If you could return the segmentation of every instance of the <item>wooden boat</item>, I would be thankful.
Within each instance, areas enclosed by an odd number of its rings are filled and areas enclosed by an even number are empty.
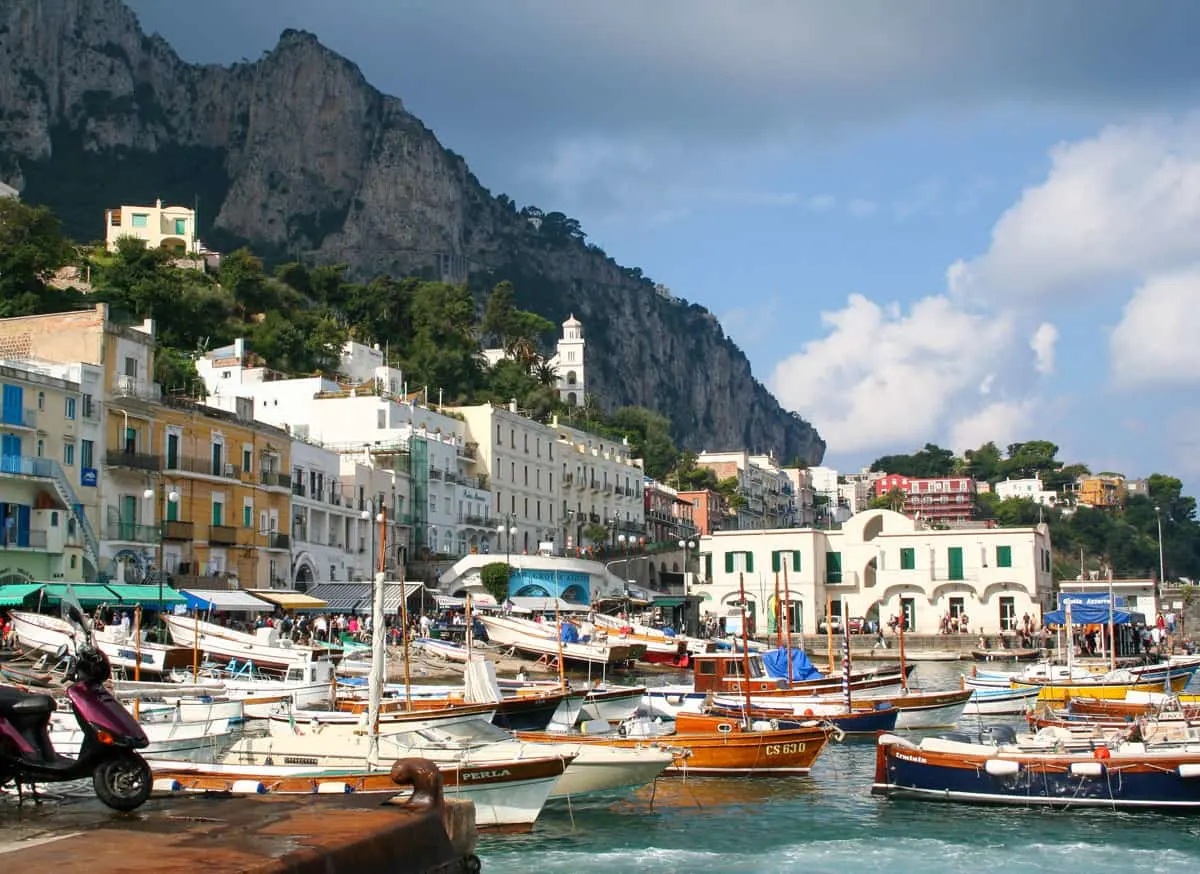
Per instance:
[[[304,665],[318,658],[317,651],[310,647],[294,645],[288,640],[279,636],[277,628],[261,628],[254,634],[243,633],[213,623],[198,621],[192,617],[167,615],[163,617],[173,640],[190,651],[197,646],[209,660],[222,664],[234,661],[241,663],[252,662],[257,668],[281,671]]]
[[[150,720],[140,722],[150,742],[147,747],[139,751],[146,759],[162,757],[195,761],[210,759],[230,741],[230,725],[227,717],[190,722],[175,719],[163,721]],[[78,755],[84,740],[84,732],[66,712],[59,711],[52,720],[50,734],[51,743],[58,754],[73,757]]]
[[[1129,691],[1163,692],[1165,687],[1166,680],[1146,680],[1126,682],[1113,682],[1078,680],[1061,681],[1013,680],[1011,684],[1012,688],[1027,688],[1034,687],[1039,689],[1038,701],[1053,702],[1065,702],[1075,695],[1080,694],[1093,698],[1112,699],[1124,699]],[[1182,674],[1177,677],[1171,677],[1170,682],[1171,691],[1181,691],[1190,679],[1190,674]]]
[[[730,720],[682,713],[673,732],[651,737],[622,736],[618,733],[595,735],[571,735],[571,740],[582,745],[598,745],[629,749],[654,743],[673,753],[673,763],[662,773],[672,775],[773,776],[807,774],[827,741],[832,729],[818,726],[791,729],[757,730],[739,724],[732,728]],[[534,742],[562,741],[562,736],[535,732],[519,732],[517,737]]]
[[[105,654],[113,668],[129,671],[139,668],[141,672],[161,675],[171,670],[192,665],[194,655],[192,649],[146,642],[138,643],[125,634],[119,626],[108,626],[95,632],[95,645]],[[14,632],[22,647],[53,655],[63,646],[72,647],[76,631],[70,623],[57,617],[15,610],[11,615]]]
[[[1200,809],[1200,753],[1177,750],[1148,751],[1142,743],[1065,752],[1038,752],[930,737],[915,743],[894,734],[884,734],[878,740],[873,794],[888,797],[977,804],[1063,807],[1096,807],[1112,809]]]
[[[0,665],[0,676],[11,683],[21,686],[40,688],[52,688],[60,684],[55,675],[26,668],[22,668],[9,664]]]
[[[970,715],[997,715],[1025,713],[1028,708],[1038,697],[1040,690],[1035,687],[1014,689],[1009,687],[993,688],[973,688],[962,713]]]
[[[567,664],[602,667],[622,665],[636,658],[633,646],[619,644],[564,642],[557,640],[553,634],[545,634],[542,625],[513,617],[478,614],[478,619],[487,630],[489,641],[499,646],[510,647],[521,652],[556,663],[560,655]]]
[[[1022,648],[1012,649],[1001,648],[997,649],[972,649],[971,654],[973,659],[984,662],[1003,661],[1016,661],[1021,662],[1038,660],[1041,656],[1042,650],[1034,648]]]
[[[153,762],[154,792],[159,795],[196,792],[320,796],[325,795],[366,794],[406,798],[412,791],[398,786],[390,779],[390,762],[385,770],[317,771],[310,766],[224,765],[218,764],[192,765],[186,762]],[[476,826],[483,831],[519,832],[531,830],[556,783],[572,760],[570,756],[547,756],[497,763],[439,764],[445,796],[473,801]]]
[[[494,707],[493,725],[509,730],[545,730],[551,722],[561,703],[570,693],[556,691],[520,693],[502,697],[490,706]],[[411,701],[413,712],[441,710],[463,706],[466,702],[464,694],[460,689],[444,696],[428,697],[413,697]],[[360,698],[338,700],[338,711],[361,714],[368,712],[368,701]],[[385,698],[381,703],[381,713],[388,714],[404,711],[408,706],[404,697]]]
[[[899,711],[885,703],[876,708],[860,708],[847,711],[844,706],[838,707],[832,705],[811,717],[797,717],[791,710],[765,707],[753,707],[748,714],[752,721],[767,721],[772,728],[796,728],[810,726],[820,722],[835,726],[845,735],[876,735],[880,732],[889,732],[895,730]],[[707,715],[734,720],[745,718],[745,708],[719,707],[715,706],[707,711]]]
[[[468,651],[465,645],[452,641],[422,637],[413,640],[413,647],[423,654],[439,659],[466,664],[468,657]]]
[[[1135,718],[1143,716],[1151,716],[1165,709],[1173,709],[1177,707],[1190,716],[1200,716],[1200,695],[1182,693],[1175,695],[1138,691],[1132,691],[1123,699],[1104,699],[1081,696],[1073,696],[1067,703],[1067,711],[1073,716],[1109,718]]]
[[[304,710],[284,708],[272,713],[268,719],[268,730],[273,735],[319,735],[331,737],[364,733],[367,729],[365,712],[361,714],[336,711]],[[379,733],[383,734],[415,731],[477,720],[493,721],[496,704],[465,704],[448,708],[381,713],[379,720]]]
[[[961,651],[951,650],[909,650],[906,655],[906,660],[910,662],[939,662],[958,661],[964,659],[964,655]]]
[[[852,705],[873,709],[885,704],[897,710],[897,729],[922,729],[954,726],[962,714],[971,695],[971,690],[929,691],[910,690],[906,693],[883,696],[853,694]],[[789,695],[765,696],[753,695],[749,701],[752,708],[780,709],[788,708],[795,717],[822,718],[822,708],[844,708],[841,696],[807,696]],[[730,696],[717,696],[713,702],[715,706],[736,708],[741,706],[738,698]]]
[[[640,659],[648,663],[669,665],[684,668],[689,667],[691,654],[707,652],[709,648],[707,642],[681,635],[671,636],[661,630],[606,614],[596,613],[593,617],[593,624],[608,635],[608,640],[633,641],[645,644],[647,649]]]

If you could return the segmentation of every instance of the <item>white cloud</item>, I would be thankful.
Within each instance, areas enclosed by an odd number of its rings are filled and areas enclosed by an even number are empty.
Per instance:
[[[872,216],[878,211],[878,205],[873,201],[861,198],[856,198],[849,201],[847,205],[847,210],[850,215],[859,218],[864,218]]]
[[[1123,387],[1200,382],[1200,357],[1196,353],[1196,343],[1200,333],[1200,265],[1152,277],[1139,287],[1125,307],[1122,318],[1110,337],[1110,363],[1114,383]]]
[[[778,363],[769,382],[782,404],[808,418],[838,452],[920,444],[940,432],[967,405],[978,406],[980,386],[1011,347],[1014,326],[1008,318],[969,312],[942,295],[919,300],[906,314],[895,303],[886,308],[860,295],[851,295],[843,309],[822,314],[822,322],[829,330],[825,337],[806,343],[802,350]]]
[[[1134,125],[1109,127],[1092,139],[1057,145],[1051,152],[1051,168],[1044,182],[1026,189],[1019,200],[995,224],[988,252],[973,260],[956,262],[946,273],[954,294],[1006,304],[1038,304],[1049,295],[1087,295],[1091,300],[1106,289],[1124,287],[1150,274],[1191,264],[1200,252],[1200,115],[1177,122],[1153,121]]]
[[[1009,400],[992,403],[953,424],[949,431],[950,448],[958,452],[977,448],[991,440],[1002,447],[1021,439],[1032,422],[1036,404],[1033,400]]]
[[[836,206],[836,199],[833,195],[825,194],[811,196],[806,203],[807,208],[812,212],[817,213],[822,213],[827,212]]]
[[[1035,365],[1038,372],[1044,375],[1053,374],[1055,367],[1055,360],[1056,344],[1059,337],[1059,332],[1055,325],[1048,322],[1042,322],[1035,331],[1030,341],[1030,347],[1035,354]]]

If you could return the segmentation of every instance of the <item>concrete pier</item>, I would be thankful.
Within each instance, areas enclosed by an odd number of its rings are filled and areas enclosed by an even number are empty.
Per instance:
[[[449,798],[432,807],[414,809],[373,796],[264,796],[189,795],[154,798],[133,814],[122,814],[109,810],[93,798],[81,795],[37,804],[6,799],[0,806],[0,870],[83,872],[90,874],[172,874],[176,872],[223,874],[238,872],[312,874],[443,874],[478,871],[473,804]]]

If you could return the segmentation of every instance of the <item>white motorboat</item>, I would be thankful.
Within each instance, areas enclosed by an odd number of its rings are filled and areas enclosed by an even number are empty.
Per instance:
[[[242,723],[244,719],[244,708],[242,700],[182,697],[167,697],[160,701],[153,701],[140,697],[136,706],[139,720],[144,723],[177,721],[186,722],[200,722],[225,719],[232,725]],[[133,710],[134,706],[126,701],[121,701],[128,709]]]
[[[150,741],[149,746],[139,751],[147,759],[162,757],[195,761],[212,760],[230,742],[230,725],[228,719],[215,719],[193,722],[172,719],[160,721],[140,721]],[[77,757],[85,735],[71,716],[60,711],[51,724],[50,739],[55,750],[62,755]]]
[[[368,718],[366,713],[334,711],[305,710],[282,707],[271,712],[268,718],[268,730],[272,736],[304,735],[330,737],[365,734],[368,730]],[[496,712],[494,705],[482,704],[406,712],[389,711],[379,715],[378,728],[381,735],[412,731],[481,719],[491,722]]]
[[[284,670],[305,665],[317,657],[313,648],[295,645],[287,638],[280,636],[277,628],[265,626],[252,635],[212,623],[196,620],[190,617],[166,615],[164,619],[173,640],[182,647],[199,648],[210,660],[223,663],[235,662],[239,664],[251,663],[258,669]]]
[[[972,693],[962,713],[970,715],[987,715],[1024,714],[1032,703],[1036,701],[1041,690],[1036,686],[1018,688],[1002,687],[977,687],[972,689]]]
[[[477,618],[486,628],[490,642],[499,646],[512,648],[530,655],[556,660],[561,656],[566,663],[600,666],[619,665],[632,659],[633,647],[623,644],[590,643],[558,641],[553,634],[553,625],[550,633],[546,633],[542,624],[514,617],[497,616],[480,613]]]
[[[570,764],[555,786],[551,797],[563,797],[646,784],[656,778],[673,761],[673,754],[650,744],[640,748],[624,749],[572,742],[568,736],[560,743],[547,744],[519,741],[503,730],[478,718],[450,724],[446,723],[416,731],[378,736],[379,758],[384,761],[416,756],[442,764],[483,764],[550,755],[571,759]],[[228,764],[255,765],[269,761],[284,765],[309,765],[328,769],[362,767],[369,758],[371,738],[362,732],[331,737],[323,735],[277,736],[239,739],[222,760]]]

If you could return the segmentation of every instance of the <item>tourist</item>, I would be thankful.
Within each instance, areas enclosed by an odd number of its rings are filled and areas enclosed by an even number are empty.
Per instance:
[[[422,613],[419,620],[420,636],[427,638],[430,636],[431,626],[431,622],[430,618],[427,614]]]

